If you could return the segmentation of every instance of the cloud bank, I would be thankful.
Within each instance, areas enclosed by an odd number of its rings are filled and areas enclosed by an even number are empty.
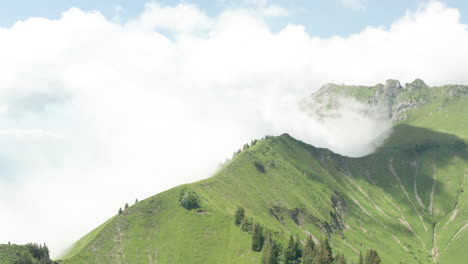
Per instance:
[[[0,29],[0,168],[0,225],[1,243],[11,242],[47,241],[55,254],[117,212],[118,207],[137,198],[144,198],[171,187],[210,176],[221,162],[244,143],[267,134],[288,133],[309,143],[348,155],[363,155],[372,151],[371,141],[387,129],[389,124],[374,116],[362,116],[362,106],[349,104],[341,110],[337,118],[322,122],[309,117],[298,109],[298,102],[328,82],[371,85],[393,78],[406,82],[420,77],[432,85],[451,83],[468,83],[466,72],[468,65],[468,27],[460,22],[459,12],[438,2],[431,2],[395,21],[389,28],[371,27],[349,37],[320,38],[309,35],[301,25],[288,25],[276,33],[269,29],[263,10],[231,9],[211,18],[195,5],[185,4],[167,6],[148,4],[140,17],[124,22],[75,8],[68,10],[57,20],[33,18],[17,22],[14,26]],[[286,14],[280,8],[269,15]]]

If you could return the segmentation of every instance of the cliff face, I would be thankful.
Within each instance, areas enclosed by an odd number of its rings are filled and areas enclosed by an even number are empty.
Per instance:
[[[375,93],[369,101],[369,103],[376,105],[381,105],[385,106],[388,112],[390,118],[401,119],[403,113],[409,110],[417,107],[426,103],[428,99],[423,96],[416,98],[409,98],[404,94],[424,93],[429,87],[422,80],[418,79],[411,83],[407,83],[403,88],[398,80],[387,80],[385,86],[379,86]]]
[[[397,122],[407,119],[406,112],[419,107],[436,100],[448,101],[453,97],[457,97],[468,96],[468,86],[458,85],[448,85],[440,87],[429,87],[422,79],[417,79],[402,86],[399,81],[390,79],[383,84],[378,84],[374,86],[352,86],[331,84],[327,84],[322,87],[315,93],[311,96],[315,103],[320,102],[326,107],[332,107],[336,104],[335,100],[340,97],[349,98],[368,104],[383,110],[387,116]]]

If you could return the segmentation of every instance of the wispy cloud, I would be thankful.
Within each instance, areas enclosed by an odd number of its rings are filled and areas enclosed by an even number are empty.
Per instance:
[[[287,10],[280,6],[276,5],[271,5],[261,8],[261,10],[264,16],[276,17],[283,16],[288,16],[289,14],[289,12]]]
[[[347,8],[358,11],[364,11],[367,9],[366,5],[365,0],[339,0],[342,5]]]

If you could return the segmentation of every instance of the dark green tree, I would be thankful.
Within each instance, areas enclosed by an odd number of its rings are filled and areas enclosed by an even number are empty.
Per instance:
[[[124,208],[126,209],[130,206],[128,205],[130,204],[126,203]]]
[[[359,254],[359,258],[357,264],[364,264],[363,255],[362,257],[362,253],[360,250]]]
[[[376,250],[369,249],[366,254],[366,255],[364,259],[364,263],[367,264],[381,264],[381,260]]]
[[[241,230],[246,231],[244,232],[248,232],[252,231],[253,223],[253,222],[252,218],[248,218],[244,217],[241,224]]]
[[[33,264],[33,260],[30,254],[29,254],[25,252],[21,252],[18,258],[15,263],[16,264]]]
[[[266,170],[264,166],[264,165],[259,162],[255,161],[254,164],[254,165],[257,169],[259,172],[264,173],[266,172]]]
[[[346,261],[346,259],[343,254],[339,254],[336,256],[335,263],[336,264],[344,264],[348,263]]]
[[[242,151],[243,151],[249,148],[249,144],[247,143],[243,145]]]
[[[119,215],[122,214],[123,210],[122,212],[122,208],[119,208],[118,213]]]
[[[187,190],[183,190],[181,193],[179,200],[180,205],[186,209],[191,210],[191,209],[195,209],[200,207],[200,200],[197,194],[193,191]]]
[[[311,236],[310,235],[307,239],[302,252],[302,263],[305,264],[313,264],[314,257],[315,253],[315,244]]]
[[[300,244],[300,239],[297,235],[294,241],[295,256],[296,256],[297,263],[301,263],[302,253],[302,248]]]
[[[258,252],[262,250],[264,239],[262,232],[262,228],[259,224],[255,223],[253,227],[252,236],[252,250],[256,251]]]
[[[50,260],[50,252],[45,242],[42,247],[43,254],[43,258],[49,260]]]
[[[262,254],[262,264],[277,264],[278,262],[278,248],[274,240],[269,236],[268,236],[263,247]]]
[[[234,222],[236,225],[240,225],[245,217],[245,213],[244,208],[240,207],[237,207],[236,211],[235,212],[234,218]]]
[[[139,200],[137,199],[135,199],[135,204],[139,202]]]
[[[318,264],[330,264],[334,262],[333,254],[332,251],[331,247],[327,238],[325,238],[320,243],[315,255],[315,263]]]
[[[26,245],[26,246],[29,252],[29,254],[25,254],[28,256],[21,256],[20,254],[20,257],[16,263],[25,263],[44,264],[50,264],[55,263],[50,258],[50,253],[48,248],[46,244],[44,243],[43,245],[35,243],[30,243]],[[30,261],[32,262],[27,262]]]
[[[297,242],[297,241],[294,240],[293,236],[290,236],[288,243],[284,249],[283,252],[283,263],[286,264],[295,264],[299,263],[300,254],[299,250],[299,246]]]

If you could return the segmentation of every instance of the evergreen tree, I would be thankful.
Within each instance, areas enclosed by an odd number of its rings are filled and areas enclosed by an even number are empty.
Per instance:
[[[262,250],[264,239],[262,232],[262,228],[259,224],[255,223],[253,227],[252,236],[252,250],[256,251],[258,252]]]
[[[243,145],[242,151],[243,151],[249,148],[249,144],[247,143]]]
[[[347,263],[345,258],[343,254],[338,254],[336,257],[335,264],[345,264]]]
[[[286,264],[295,264],[299,263],[299,259],[300,255],[298,251],[298,245],[296,241],[295,242],[293,236],[290,236],[287,246],[284,248],[283,255],[283,263]]]
[[[326,237],[324,240],[322,240],[315,255],[315,263],[318,264],[330,264],[334,262],[332,250],[330,246],[329,241]]]
[[[191,210],[191,209],[195,209],[200,207],[200,199],[198,195],[193,191],[189,190],[183,190],[181,193],[179,200],[180,205],[186,209]]]
[[[364,264],[363,255],[362,257],[362,253],[360,250],[359,255],[359,259],[357,264]]]
[[[43,254],[43,258],[49,260],[50,260],[50,252],[46,244],[47,243],[44,243],[42,248]]]
[[[241,207],[237,207],[234,217],[234,222],[236,225],[240,225],[242,222],[245,216],[245,212],[243,208]]]
[[[378,254],[375,250],[369,249],[366,254],[364,261],[365,264],[381,264],[381,260]]]
[[[30,254],[29,254],[25,252],[21,252],[18,258],[15,263],[16,264],[33,264],[33,260]]]
[[[122,214],[123,210],[122,212],[122,208],[119,208],[118,214],[120,214],[118,215]]]
[[[49,264],[56,263],[51,260],[50,259],[50,253],[48,248],[46,244],[44,243],[43,245],[34,243],[30,243],[26,245],[26,246],[29,252],[29,254],[23,254],[19,256],[19,258],[15,264],[27,264],[31,263],[40,264]]]
[[[297,262],[297,263],[301,263],[302,253],[302,249],[300,245],[300,239],[296,234],[296,237],[294,241],[294,249]]]
[[[135,201],[135,204],[139,202],[139,200],[137,198]]]
[[[278,262],[278,248],[276,244],[273,239],[269,236],[266,240],[262,252],[262,264],[277,264]]]
[[[127,209],[129,207],[128,203],[126,203],[124,208]]]
[[[252,227],[253,223],[252,225],[253,221],[252,218],[248,219],[249,218],[244,217],[241,224],[241,229],[246,232],[248,232],[252,231]]]
[[[315,244],[311,236],[310,235],[307,239],[303,249],[302,256],[302,263],[305,264],[313,264],[315,249]]]

